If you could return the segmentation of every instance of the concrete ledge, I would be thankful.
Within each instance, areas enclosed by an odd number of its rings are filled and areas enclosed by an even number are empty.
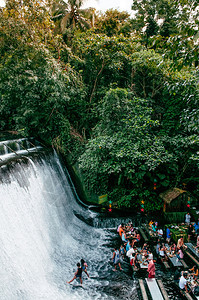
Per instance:
[[[144,285],[144,281],[141,279],[139,279],[139,283],[140,287],[143,300],[148,300],[148,298],[146,290]]]

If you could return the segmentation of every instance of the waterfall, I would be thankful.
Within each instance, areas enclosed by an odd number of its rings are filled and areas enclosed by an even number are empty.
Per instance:
[[[67,174],[62,167],[56,154],[42,154],[38,157],[27,157],[23,159],[10,162],[1,166],[0,171],[0,243],[1,247],[0,256],[0,300],[75,300],[120,299],[121,293],[123,298],[134,290],[133,286],[129,287],[130,276],[125,275],[125,284],[113,279],[111,260],[112,252],[109,243],[117,233],[101,228],[95,228],[89,225],[85,221],[91,219],[95,220],[96,214],[92,212],[85,206],[80,205],[76,198],[77,196]],[[65,282],[72,278],[76,269],[76,264],[81,258],[85,259],[89,266],[90,279],[85,275],[83,279],[83,288],[76,287],[76,281],[71,286]],[[16,152],[25,150],[14,149]],[[116,290],[120,291],[117,296]]]
[[[27,155],[33,152],[41,150],[43,148],[37,141],[32,138],[28,139],[26,138],[22,138],[20,139],[12,140],[0,141],[0,165],[1,165],[7,162],[8,160],[19,157],[23,155]]]

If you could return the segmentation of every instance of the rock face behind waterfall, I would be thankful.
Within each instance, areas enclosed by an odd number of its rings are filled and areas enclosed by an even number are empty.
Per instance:
[[[0,165],[0,242],[1,246],[0,257],[1,273],[0,288],[0,300],[40,300],[93,299],[130,299],[133,294],[133,299],[138,299],[130,277],[122,273],[115,279],[110,262],[112,252],[109,243],[117,234],[106,229],[92,227],[97,217],[96,213],[92,212],[84,205],[77,201],[77,196],[68,174],[63,168],[55,153],[42,153],[34,155],[40,151],[35,149],[27,153],[27,149],[15,149],[14,152],[3,153],[2,148],[6,145],[0,144],[1,150],[1,160],[4,160],[3,155],[7,155],[8,160]],[[85,289],[74,288],[76,282],[71,286],[65,283],[71,279],[76,269],[76,264],[81,258],[85,259],[89,266],[88,270],[91,278],[83,277],[83,285]],[[86,222],[86,220],[93,220],[93,222]],[[7,144],[10,149],[10,140]]]

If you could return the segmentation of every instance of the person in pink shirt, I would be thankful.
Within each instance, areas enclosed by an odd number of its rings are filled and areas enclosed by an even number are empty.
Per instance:
[[[180,249],[178,251],[176,255],[178,259],[183,259],[184,257],[183,249],[181,246]]]
[[[155,278],[155,265],[153,260],[151,259],[149,262],[147,272],[148,270],[148,278]]]

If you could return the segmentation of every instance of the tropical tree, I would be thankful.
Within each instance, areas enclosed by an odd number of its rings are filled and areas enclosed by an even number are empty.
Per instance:
[[[164,0],[160,1],[152,0],[134,0],[133,2],[132,9],[135,10],[135,16],[131,21],[133,28],[143,36],[143,42],[147,41],[147,45],[154,48],[174,61],[175,65],[181,68],[185,65],[190,65],[194,62],[198,66],[198,53],[199,49],[198,28],[199,23],[198,20],[199,13],[198,8],[198,0],[170,0],[172,1]],[[158,31],[157,23],[159,27]]]
[[[69,100],[78,99],[77,93],[79,84],[79,80],[69,64],[62,65],[57,55],[60,51],[65,54],[65,49],[60,49],[61,45],[60,38],[53,35],[53,23],[45,3],[37,0],[27,1],[10,0],[6,2],[6,7],[1,10],[0,17],[0,37],[1,41],[0,48],[1,59],[0,70],[0,75],[1,79],[0,86],[0,125],[3,130],[9,130],[13,129],[21,132],[25,135],[33,135],[42,139],[46,142],[51,144],[55,142],[61,146],[65,145],[65,150],[70,137],[71,124],[68,119],[71,115],[67,108]]]
[[[86,121],[84,118],[78,121],[85,129],[86,135],[88,138],[92,133],[92,129],[96,124],[98,117],[96,108],[98,104],[104,96],[107,91],[112,87],[120,87],[124,88],[127,87],[131,88],[132,80],[132,75],[131,56],[133,52],[142,48],[142,47],[139,43],[137,44],[138,39],[133,37],[127,38],[121,35],[112,37],[109,37],[103,34],[95,34],[92,30],[77,35],[73,41],[73,51],[76,56],[69,61],[76,71],[78,71],[81,76],[86,88],[86,95],[85,97],[87,110]],[[78,61],[75,57],[79,57]]]
[[[111,10],[108,10],[104,13],[99,16],[98,16],[97,20],[95,24],[95,32],[105,34],[110,37],[114,35],[123,34],[127,36],[129,36],[132,30],[131,29],[130,20],[130,16],[127,12],[123,11],[124,12],[118,12],[120,11],[113,9],[109,9]]]
[[[85,181],[90,190],[98,194],[109,193],[111,199],[117,195],[118,205],[132,207],[138,205],[143,198],[149,201],[153,198],[151,209],[153,204],[159,207],[158,201],[153,192],[152,185],[153,187],[152,179],[154,175],[154,170],[158,167],[160,163],[165,163],[169,161],[171,156],[166,150],[161,140],[153,132],[153,127],[158,127],[158,121],[151,119],[152,111],[147,100],[134,97],[132,93],[124,89],[110,89],[103,100],[102,105],[99,109],[100,115],[100,121],[94,131],[94,136],[86,146],[86,151],[80,158],[80,166],[84,175]]]
[[[62,0],[54,0],[50,5],[51,18],[55,24],[55,31],[54,29],[55,34],[60,33],[62,33],[61,22],[63,18],[68,12],[68,6],[66,2]]]
[[[67,2],[58,0],[54,0],[54,1],[51,6],[52,18],[55,22],[57,30],[56,31],[63,34],[64,39],[66,43],[70,43],[74,35],[74,32],[80,30],[80,31],[84,31],[91,27],[91,26],[93,19],[94,11],[91,9],[82,9],[83,1],[79,0],[68,0]],[[89,18],[90,20],[91,18],[91,24],[90,22]]]
[[[6,45],[12,45],[12,47],[8,48],[8,51],[14,48],[20,47],[22,45],[46,46],[52,44],[55,46],[57,39],[53,39],[52,28],[53,30],[54,25],[50,18],[47,7],[45,5],[45,1],[31,0],[32,1],[23,0],[25,1],[15,0],[6,0],[6,7],[1,9],[0,15],[1,37],[2,41],[1,46],[1,50],[6,50]]]
[[[79,0],[68,0],[67,4],[68,6],[68,13],[63,17],[62,21],[61,26],[64,30],[65,27],[70,27],[74,30],[77,26],[78,27],[81,29],[85,29],[90,27],[89,23],[88,22],[83,16],[84,10],[81,9],[81,7],[83,3],[83,1]]]

